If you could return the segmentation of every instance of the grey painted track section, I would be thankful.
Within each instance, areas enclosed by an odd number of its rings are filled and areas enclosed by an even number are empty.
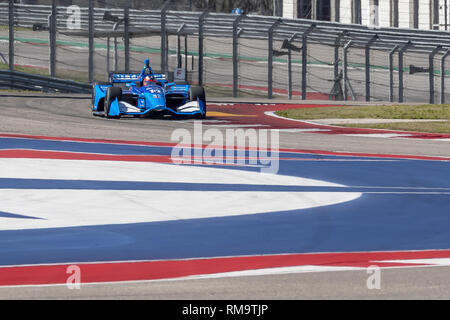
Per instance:
[[[67,95],[33,95],[29,97],[14,97],[6,93],[0,100],[0,132],[23,134],[102,139],[118,139],[129,140],[171,142],[171,133],[178,128],[193,129],[193,124],[183,120],[161,119],[124,118],[117,120],[109,120],[98,117],[93,117],[90,111],[90,97],[81,95],[77,95],[75,99],[67,99]],[[332,135],[280,132],[280,147],[317,150],[371,153],[388,153],[410,155],[439,156],[450,156],[450,142],[416,139],[387,139],[366,137],[355,137],[339,135]],[[286,100],[265,100],[271,103],[276,101],[282,103]]]

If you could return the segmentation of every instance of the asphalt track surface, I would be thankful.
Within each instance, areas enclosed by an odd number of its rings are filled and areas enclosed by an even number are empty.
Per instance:
[[[45,96],[35,95],[19,97],[6,94],[2,99],[0,112],[2,119],[0,130],[2,132],[34,135],[75,137],[91,139],[105,139],[144,140],[167,142],[171,142],[171,133],[176,129],[182,127],[193,129],[192,121],[165,119],[152,119],[130,118],[110,121],[102,118],[92,117],[89,107],[90,99],[86,96],[79,95],[73,100],[67,95]],[[299,149],[375,153],[433,156],[450,156],[449,142],[437,141],[426,139],[394,139],[387,141],[383,139],[368,137],[358,137],[338,135],[329,135],[325,137],[316,133],[304,132],[300,135],[296,132],[280,131],[280,148],[294,148]],[[286,100],[278,100],[277,103],[293,103]],[[212,103],[217,102],[221,103],[220,99],[215,99]],[[216,117],[208,117],[209,120],[216,120]],[[216,127],[225,132],[226,128]],[[240,117],[232,117],[233,122]],[[299,126],[294,123],[290,128]],[[321,101],[325,105],[331,102]],[[267,101],[261,99],[261,103]],[[208,111],[214,111],[210,107]],[[246,98],[243,102],[248,103]],[[314,104],[320,103],[315,100]]]
[[[291,213],[284,214],[284,220],[272,234],[266,226],[280,222],[269,213],[258,222],[251,217],[246,220],[227,221],[233,228],[242,225],[248,228],[247,243],[241,247],[219,246],[219,252],[202,245],[205,239],[221,240],[216,233],[222,222],[203,231],[196,247],[198,252],[190,246],[175,248],[171,242],[160,248],[159,259],[181,258],[180,251],[184,258],[228,256],[247,254],[278,254],[326,252],[401,251],[405,262],[393,264],[388,256],[352,258],[353,264],[345,265],[351,269],[315,272],[260,274],[230,274],[224,277],[196,279],[144,281],[117,283],[83,284],[80,290],[70,290],[64,285],[0,287],[0,299],[58,299],[62,298],[115,299],[377,299],[449,299],[450,285],[448,263],[450,240],[447,233],[449,223],[447,215],[449,202],[448,188],[449,166],[443,157],[450,157],[450,143],[445,135],[425,135],[409,136],[405,133],[373,137],[366,131],[343,131],[336,129],[326,132],[324,128],[305,124],[268,121],[264,112],[276,107],[269,105],[239,104],[211,104],[209,114],[202,128],[213,128],[223,131],[229,128],[280,128],[280,148],[303,150],[300,154],[287,156],[283,154],[280,166],[281,173],[345,184],[358,187],[349,187],[348,193],[364,193],[364,205],[358,209],[358,202],[354,201],[350,211],[348,205],[338,205],[332,217],[318,209],[315,215],[297,217]],[[119,120],[109,120],[93,117],[89,109],[89,98],[81,96],[71,99],[63,96],[43,97],[5,97],[0,100],[0,130],[3,146],[49,152],[54,146],[41,139],[28,139],[28,135],[41,136],[174,143],[170,136],[176,129],[184,128],[192,132],[194,127],[193,120],[123,118]],[[1,256],[3,266],[23,265],[26,260],[42,264],[55,262],[26,248],[27,234],[21,236],[12,226],[10,233],[3,232],[2,242],[6,244],[12,235],[18,239],[17,243],[10,243],[10,254]],[[369,290],[367,286],[367,268],[374,260],[386,268],[382,269],[381,289]],[[380,197],[360,191],[365,181],[370,188],[389,188],[391,194]],[[401,192],[412,193],[420,185],[424,192],[415,196],[395,195],[392,181],[404,186]],[[67,142],[58,152],[89,152],[85,144],[71,145]],[[127,149],[113,149],[110,144],[106,150],[98,150],[101,154],[127,156]],[[258,249],[254,237],[266,238],[264,250]],[[162,237],[175,226],[165,223],[159,232]],[[7,180],[3,179],[1,183],[9,183],[12,188],[27,188],[17,185],[17,179]],[[197,231],[195,223],[182,230],[186,235]],[[76,261],[69,250],[65,259],[56,262],[63,263]],[[351,155],[353,161],[362,161],[356,167],[344,165]],[[285,192],[302,190],[285,188],[275,185],[273,191]],[[329,167],[313,163],[319,158],[334,164]],[[239,240],[245,232],[237,230],[228,235]],[[369,211],[370,219],[366,216],[351,216],[359,210]],[[333,191],[333,186],[326,184],[321,192]],[[418,256],[411,256],[408,250],[422,250]],[[294,222],[300,229],[295,232],[288,226]],[[57,241],[58,235],[49,233],[50,241]],[[388,155],[403,155],[396,162]],[[156,147],[151,153],[166,154]],[[348,239],[364,239],[361,243],[353,242]],[[395,209],[404,208],[399,217]],[[106,247],[105,255],[115,251]],[[143,232],[132,227],[129,232]],[[436,263],[422,262],[434,258]],[[288,244],[303,243],[300,247]],[[381,189],[372,192],[383,194]],[[9,212],[1,212],[5,218]],[[81,233],[74,236],[90,236]],[[353,225],[345,224],[352,219]],[[254,186],[251,191],[259,190]]]

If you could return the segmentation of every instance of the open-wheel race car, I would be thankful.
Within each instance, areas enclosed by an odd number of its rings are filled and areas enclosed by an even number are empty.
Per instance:
[[[109,118],[119,118],[126,115],[135,116],[149,116],[153,114],[169,114],[177,116],[191,116],[197,118],[205,118],[206,114],[206,105],[205,92],[203,87],[194,86],[184,83],[169,83],[166,79],[165,74],[155,74],[150,66],[150,61],[146,58],[144,67],[140,73],[110,73],[108,83],[94,83],[92,90],[92,111],[94,115]]]

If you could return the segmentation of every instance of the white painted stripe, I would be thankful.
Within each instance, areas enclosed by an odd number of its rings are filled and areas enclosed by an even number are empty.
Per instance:
[[[224,120],[208,119],[203,119],[201,120],[203,125],[210,123],[229,123],[232,121]],[[185,122],[190,123],[196,123],[194,122],[199,120],[197,120],[190,120]]]
[[[321,125],[334,125],[357,124],[371,124],[388,123],[392,123],[425,122],[441,122],[446,120],[437,119],[439,120],[433,119],[394,119],[372,118],[331,118],[329,119],[316,119],[311,122]]]
[[[412,192],[407,191],[403,192],[374,192],[368,191],[363,193],[372,194],[408,194],[423,195],[427,194],[428,195],[439,195],[450,194],[450,192]]]
[[[0,217],[0,230],[6,230],[50,228],[96,225],[140,223],[244,215],[303,209],[334,204],[352,200],[359,197],[359,193],[333,192],[278,192],[186,191],[81,190],[19,190],[3,189],[2,194],[2,201],[0,205],[0,211],[41,218],[39,219],[25,219]]]
[[[217,124],[212,124],[210,125],[215,127],[230,128],[237,128],[254,127],[267,127],[270,125],[256,124],[251,124],[247,125],[241,124],[225,124],[221,125]],[[208,125],[210,124],[206,124],[204,125]]]
[[[303,123],[307,121],[305,121],[297,119],[288,118],[280,116],[275,113],[277,111],[267,111],[265,112],[264,113],[264,114],[269,116],[281,119],[290,121],[303,122]]]
[[[16,159],[0,158],[0,178],[47,179],[90,180],[113,181],[137,181],[160,182],[196,183],[203,184],[207,183],[228,184],[277,185],[322,186],[341,186],[343,185],[322,181],[298,177],[238,170],[204,167],[145,162],[105,161],[75,160],[35,159]],[[194,156],[194,150],[191,155]]]
[[[422,264],[438,266],[450,266],[450,258],[431,258],[429,259],[416,259],[396,260],[391,260],[375,261],[373,262],[388,263],[395,263],[416,264]]]
[[[325,132],[332,131],[329,129],[323,129],[315,128],[301,129],[297,129],[293,128],[291,129],[270,129],[273,130],[277,130],[281,132],[294,132],[292,133],[299,132],[307,133],[310,132]]]
[[[344,136],[361,137],[381,138],[398,138],[402,137],[406,138],[412,136],[411,134],[390,133],[369,133],[367,134],[343,134]]]
[[[301,266],[284,267],[272,268],[268,268],[260,269],[229,272],[210,274],[199,275],[183,277],[177,279],[182,280],[205,279],[217,278],[234,277],[251,276],[272,275],[281,274],[304,273],[322,272],[339,271],[345,271],[364,270],[367,268],[359,267],[342,267],[326,266],[306,265]]]
[[[22,215],[36,217],[41,219],[0,218],[0,230],[10,230],[135,223],[232,216],[303,209],[328,205],[350,201],[357,198],[362,194],[353,192],[278,192],[236,191],[190,191],[186,185],[187,190],[166,191],[154,190],[79,190],[1,189],[2,199],[0,206],[0,211]],[[234,184],[310,186],[343,186],[324,181],[238,170],[214,168],[183,166],[155,163],[137,163],[106,161],[51,160],[37,159],[0,159],[0,177],[4,178],[121,181]]]

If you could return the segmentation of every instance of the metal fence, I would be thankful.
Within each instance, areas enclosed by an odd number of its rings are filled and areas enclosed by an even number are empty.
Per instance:
[[[126,7],[94,8],[91,0],[89,8],[70,7],[62,6],[55,0],[51,6],[21,5],[12,1],[0,3],[0,67],[84,82],[105,81],[109,70],[139,71],[145,58],[150,58],[153,69],[159,69],[171,78],[176,68],[182,68],[189,81],[206,86],[212,93],[232,96],[257,95],[270,98],[285,97],[296,99],[312,98],[442,103],[449,101],[448,74],[445,63],[450,50],[450,38],[447,31],[388,28],[377,28],[302,19],[281,19],[276,17],[178,11],[171,10],[169,0],[158,10],[133,10]]]
[[[91,86],[86,83],[81,83],[69,80],[65,80],[38,75],[7,70],[0,70],[0,88],[8,88],[21,90],[40,91],[67,93],[91,93]]]

